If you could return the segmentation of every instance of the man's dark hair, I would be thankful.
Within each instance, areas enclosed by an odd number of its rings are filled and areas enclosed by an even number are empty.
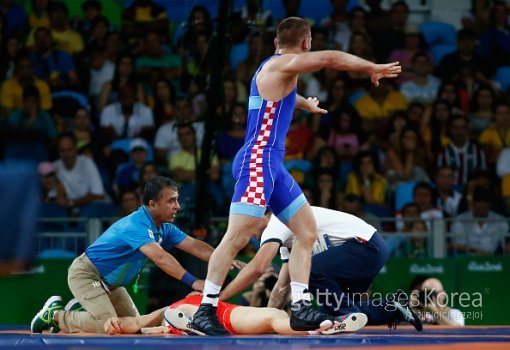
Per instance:
[[[417,190],[420,189],[425,189],[429,190],[430,193],[433,194],[433,189],[429,182],[425,181],[420,181],[414,186],[413,191],[413,196],[414,196]]]
[[[104,15],[100,15],[98,16],[92,20],[91,27],[92,28],[94,28],[97,24],[102,23],[107,27],[105,28],[109,28],[109,22],[107,18],[108,17],[102,16]]]
[[[69,15],[69,11],[66,4],[62,2],[56,1],[52,1],[54,2],[50,2],[48,10],[49,14],[51,15],[52,13],[61,11],[65,13],[67,15]]]
[[[82,3],[81,7],[84,12],[90,8],[94,8],[100,12],[101,12],[102,8],[102,5],[100,1],[96,0],[89,0]]]
[[[352,203],[356,202],[361,204],[362,202],[362,198],[359,196],[352,193],[351,193],[344,195],[344,201],[347,202]]]
[[[490,189],[484,187],[478,186],[474,188],[472,197],[474,201],[479,202],[481,201],[491,203],[493,198],[492,197],[492,193]]]
[[[34,38],[36,38],[39,34],[39,33],[43,32],[48,33],[52,38],[52,33],[50,29],[47,27],[38,27],[34,32]]]
[[[145,185],[144,189],[143,200],[143,205],[148,205],[151,199],[156,201],[160,199],[162,195],[163,190],[166,186],[176,190],[178,189],[177,183],[173,180],[167,177],[161,176],[156,176],[148,181]]]
[[[68,132],[59,136],[58,141],[59,146],[61,142],[61,141],[66,138],[71,140],[74,145],[76,146],[77,142],[77,140],[74,134]]]
[[[477,36],[476,32],[474,30],[466,28],[462,29],[457,32],[457,40],[476,40]]]
[[[406,1],[401,0],[394,3],[393,4],[390,11],[392,12],[399,6],[403,6],[408,14],[410,11],[409,5],[406,2]]]
[[[413,55],[412,58],[412,63],[416,63],[415,62],[418,58],[423,57],[430,63],[430,58],[426,51],[419,51]]]

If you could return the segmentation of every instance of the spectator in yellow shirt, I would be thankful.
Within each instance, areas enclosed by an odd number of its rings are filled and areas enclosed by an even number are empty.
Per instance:
[[[127,41],[140,37],[151,31],[155,31],[164,37],[168,37],[168,31],[169,27],[166,9],[150,0],[134,0],[131,5],[122,12],[122,34]]]
[[[28,16],[28,20],[30,31],[38,27],[50,27],[49,12],[49,8],[50,0],[31,0],[31,10]]]
[[[388,185],[386,179],[377,171],[377,160],[374,154],[370,151],[362,151],[357,154],[354,163],[354,170],[350,172],[347,178],[347,183],[345,193],[348,194],[353,194],[361,197],[365,205],[376,205],[385,206],[386,193]]]
[[[500,153],[504,147],[510,147],[510,103],[503,101],[498,101],[495,106],[494,120],[481,134],[479,138],[479,142],[486,154],[488,164],[494,164],[497,160]]]
[[[57,49],[65,51],[71,55],[80,54],[84,48],[84,44],[81,34],[71,29],[69,26],[68,10],[66,5],[61,2],[52,2],[49,9],[49,13],[51,33]],[[30,47],[34,47],[34,41],[35,31],[39,28],[35,28],[29,35],[25,46]]]
[[[13,77],[4,81],[1,87],[0,94],[0,103],[2,108],[2,112],[5,117],[11,110],[23,108],[23,89],[28,86],[33,85],[38,89],[39,93],[41,109],[48,110],[52,107],[52,103],[50,89],[46,82],[35,77],[33,63],[28,57],[22,57],[17,60],[15,67],[15,73]]]
[[[399,110],[406,110],[408,103],[405,96],[391,87],[391,83],[387,80],[383,79],[377,88],[372,84],[369,93],[363,96],[357,100],[354,106],[360,115],[362,120],[362,128],[365,132],[370,134],[377,130],[382,122],[386,122],[391,114],[389,113]]]

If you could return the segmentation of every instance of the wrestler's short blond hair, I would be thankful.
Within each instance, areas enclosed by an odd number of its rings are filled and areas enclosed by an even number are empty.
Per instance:
[[[300,45],[303,40],[308,37],[311,33],[309,23],[305,19],[298,17],[288,17],[280,22],[277,29],[277,34],[278,46],[283,47],[291,47]]]

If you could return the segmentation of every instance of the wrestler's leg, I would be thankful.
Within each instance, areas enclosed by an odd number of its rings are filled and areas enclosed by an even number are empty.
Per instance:
[[[284,169],[280,169],[277,177],[275,181],[275,186],[269,204],[271,210],[278,218],[281,222],[287,225],[294,235],[294,240],[289,262],[289,270],[291,282],[300,284],[304,286],[308,285],[311,262],[311,252],[317,238],[317,231],[315,219],[310,206],[298,185],[289,173]],[[296,291],[294,287],[293,291],[293,295]]]
[[[230,321],[234,330],[239,334],[256,334],[275,333],[285,335],[306,335],[309,333],[305,331],[295,331],[291,329],[289,316],[285,311],[272,308],[261,308],[240,306],[233,309],[230,315]]]

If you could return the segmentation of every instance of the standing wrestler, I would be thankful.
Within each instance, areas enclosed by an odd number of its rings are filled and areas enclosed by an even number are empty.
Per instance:
[[[286,136],[295,107],[313,113],[328,113],[319,107],[317,98],[305,98],[296,94],[298,74],[312,72],[327,67],[338,70],[362,71],[370,74],[372,83],[377,86],[380,78],[395,78],[402,69],[397,62],[379,65],[340,51],[327,51],[309,52],[311,45],[311,30],[306,20],[296,17],[289,17],[279,24],[275,41],[276,53],[261,63],[251,82],[247,128],[244,145],[237,154],[233,164],[233,172],[236,182],[230,210],[228,229],[220,244],[211,257],[201,306],[193,318],[192,328],[208,335],[229,335],[216,318],[216,309],[221,288],[231,262],[239,251],[246,245],[251,235],[259,231],[264,224],[264,212],[266,207],[294,232],[295,240],[289,264],[290,270],[292,301],[291,327],[295,330],[308,330],[329,328],[333,323],[335,318],[318,312],[311,307],[311,296],[308,289],[312,247],[317,238],[316,225],[311,209],[298,185],[283,166]]]

